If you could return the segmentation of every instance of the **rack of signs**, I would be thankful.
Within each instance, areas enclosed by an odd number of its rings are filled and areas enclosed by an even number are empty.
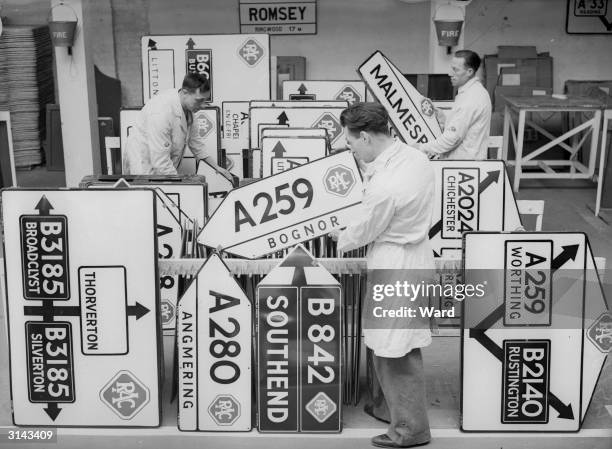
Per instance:
[[[161,418],[161,337],[157,321],[159,297],[157,274],[156,203],[154,191],[135,189],[120,191],[107,189],[31,190],[8,189],[2,192],[3,227],[5,240],[5,270],[13,419],[16,425],[159,427]]]
[[[347,101],[350,105],[360,102],[369,101],[365,83],[361,81],[325,80],[284,80],[282,84],[283,100],[297,100],[301,101],[306,100],[330,100]]]
[[[582,233],[468,233],[464,234],[464,277],[466,285],[482,286],[483,296],[464,300],[462,343],[462,429],[468,431],[578,431],[591,399],[599,375],[612,345],[612,317],[601,286],[587,237]]]
[[[406,144],[424,143],[434,140],[443,133],[435,115],[433,103],[422,95],[403,75],[395,65],[378,50],[370,56],[358,69],[359,74],[376,100],[388,111],[392,124],[400,137]]]
[[[223,34],[221,35],[161,35],[143,36],[141,42],[141,50],[143,74],[143,97],[145,102],[161,90],[181,87],[182,81],[186,73],[193,72],[203,75],[209,80],[211,88],[211,102],[219,107],[225,101],[243,101],[255,98],[265,99],[270,97],[270,63],[269,34]]]
[[[257,342],[258,428],[260,432],[341,432],[341,389],[342,381],[341,350],[342,318],[340,285],[333,276],[318,264],[313,257],[300,245],[293,249],[283,261],[266,276],[257,287]]]
[[[184,431],[247,431],[251,429],[251,408],[252,398],[251,369],[252,347],[252,309],[250,301],[232,276],[228,268],[217,254],[213,254],[201,267],[195,278],[180,300],[177,314],[178,388],[178,428]]]
[[[343,226],[361,210],[362,182],[355,160],[349,152],[344,151],[291,169],[232,190],[210,218],[198,238],[201,244],[249,259],[256,258],[288,248],[304,241],[315,239]]]

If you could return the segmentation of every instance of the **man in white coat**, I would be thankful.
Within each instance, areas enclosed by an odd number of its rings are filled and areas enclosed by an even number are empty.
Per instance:
[[[436,110],[436,115],[444,130],[442,134],[435,140],[424,144],[419,144],[419,149],[431,156],[437,156],[441,159],[456,159],[483,160],[487,158],[488,143],[490,128],[492,106],[489,94],[476,75],[481,63],[480,56],[471,50],[460,50],[455,53],[452,59],[449,74],[451,83],[458,91],[452,108],[447,116],[441,110]]]
[[[150,99],[139,113],[135,125],[131,128],[123,157],[123,173],[139,175],[176,175],[187,145],[196,158],[205,159],[219,172],[231,181],[232,177],[228,171],[216,164],[206,151],[202,134],[194,122],[194,114],[202,108],[210,97],[210,86],[208,80],[200,74],[188,73],[184,78],[181,89],[172,89],[161,92]]]
[[[428,236],[432,216],[434,189],[434,173],[432,165],[425,154],[392,138],[388,130],[389,115],[379,103],[356,103],[342,112],[341,119],[348,145],[357,160],[367,164],[364,180],[363,212],[343,230],[331,234],[337,239],[339,251],[348,251],[368,244],[367,265],[369,275],[400,270],[410,282],[419,282],[422,278],[414,273],[434,272],[434,259]],[[366,317],[373,309],[372,279],[368,279],[368,290],[364,306],[364,339],[366,346],[373,351],[373,365],[389,410],[390,424],[387,433],[372,438],[372,444],[381,447],[408,447],[427,443],[431,439],[425,403],[425,391],[422,360],[420,348],[431,344],[431,333],[428,325],[413,326],[413,322],[405,319],[371,326],[373,317]]]

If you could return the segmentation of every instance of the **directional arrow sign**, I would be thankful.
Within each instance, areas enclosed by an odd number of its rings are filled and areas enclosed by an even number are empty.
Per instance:
[[[155,427],[160,425],[160,352],[161,336],[158,328],[159,296],[157,271],[156,198],[153,189],[93,189],[2,190],[2,205],[6,290],[13,420],[16,425],[43,426]]]
[[[252,329],[251,303],[218,254],[213,254],[204,264],[179,302],[177,318],[178,384],[179,410],[178,425],[181,431],[247,431],[251,429],[251,406],[252,400],[251,383]]]
[[[483,296],[464,299],[464,331],[462,337],[462,429],[469,431],[575,431],[579,429],[584,404],[583,371],[587,366],[589,386],[586,390],[590,396],[594,387],[594,364],[601,369],[601,361],[592,350],[588,362],[583,359],[587,336],[583,332],[584,304],[601,298],[585,298],[585,270],[588,248],[585,235],[578,233],[517,233],[469,232],[464,234],[464,283],[484,290]],[[592,315],[602,310],[599,306]]]
[[[366,101],[366,86],[364,82],[360,80],[350,80],[346,81],[342,80],[284,80],[282,83],[283,99],[287,100],[294,99],[298,99],[303,96],[309,96],[320,101],[329,100],[345,100],[352,104],[356,102]]]
[[[442,132],[434,113],[433,105],[430,100],[422,96],[401,73],[381,52],[377,51],[372,55],[359,67],[358,72],[374,96],[385,108],[389,112],[390,119],[403,141],[409,144],[426,143],[435,140]]]
[[[258,429],[262,432],[339,432],[341,428],[341,349],[340,342],[342,323],[340,284],[299,244],[257,286],[258,396]]]
[[[262,154],[263,170],[262,174],[264,177],[297,167],[311,161],[325,157],[327,153],[327,141],[325,137],[317,137],[307,136],[309,137],[262,138]]]
[[[272,176],[233,190],[229,193],[204,227],[198,239],[200,243],[246,258],[254,258],[290,247],[298,243],[316,238],[346,225],[358,212],[362,194],[361,177],[353,157],[349,152],[342,152]]]

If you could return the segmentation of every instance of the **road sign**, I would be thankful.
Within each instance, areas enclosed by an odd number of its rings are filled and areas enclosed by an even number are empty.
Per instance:
[[[336,150],[346,148],[346,143],[342,127],[340,123],[340,113],[348,106],[348,102],[332,102],[334,106],[312,107],[306,106],[307,102],[291,102],[291,106],[255,106],[251,105],[250,112],[250,139],[251,147],[255,147],[255,142],[259,142],[260,124],[277,124],[281,126],[300,127],[325,128],[328,132],[332,149]]]
[[[197,167],[197,174],[202,175],[206,178],[208,189],[208,216],[212,215],[227,195],[234,187],[233,183],[214,168],[205,160],[199,160]]]
[[[381,52],[377,51],[373,54],[359,67],[358,72],[375,98],[383,105],[389,114],[391,122],[404,142],[408,144],[424,143],[434,140],[443,133],[434,113],[433,105],[430,100],[422,96],[417,90],[402,74]]]
[[[123,154],[125,154],[125,148],[127,141],[127,137],[129,136],[132,126],[134,126],[137,119],[138,114],[142,108],[124,108],[120,110],[120,130],[121,152]]]
[[[233,167],[234,172],[239,173],[243,177],[243,168],[242,150],[249,147],[249,101],[233,101],[231,102],[223,102],[222,107],[222,125],[223,130],[221,140],[221,146],[225,150],[227,158],[232,160],[234,164]]]
[[[342,328],[341,289],[339,283],[299,244],[262,281],[257,287],[258,395],[258,427],[261,432],[341,432],[341,336]]]
[[[568,34],[612,34],[612,9],[609,4],[609,0],[567,0],[567,11],[566,30]]]
[[[177,336],[179,393],[178,410],[178,425],[180,430],[219,431],[247,431],[251,429],[251,361],[252,347],[251,340],[252,318],[250,301],[232,276],[229,270],[218,255],[213,254],[203,265],[193,282],[179,301],[178,310]]]
[[[436,185],[432,223],[429,235],[435,257],[461,258],[462,233],[475,230],[490,231],[514,231],[521,226],[520,217],[503,161],[466,161],[434,160],[433,164],[436,177]]]
[[[304,241],[310,240],[342,227],[359,212],[362,193],[361,177],[351,152],[341,152],[232,190],[226,197],[207,223],[198,238],[200,243],[246,258],[255,258],[287,248]]]
[[[158,426],[161,418],[159,336],[157,321],[159,294],[157,277],[156,210],[154,192],[150,190],[93,190],[11,190],[2,191],[3,222],[5,241],[5,269],[13,418],[16,425],[88,426]]]
[[[266,2],[249,0],[247,1],[240,1],[239,9],[240,29],[241,33],[265,33],[275,35],[316,34],[317,30],[317,1],[288,2]]]
[[[186,72],[196,72],[202,74],[209,79],[211,86],[212,102],[219,107],[223,101],[241,101],[253,98],[270,99],[270,67],[269,36],[264,34],[227,34],[223,35],[166,35],[142,36],[141,47],[143,74],[143,97],[145,102],[159,91],[169,88],[180,87]]]
[[[346,101],[351,105],[358,102],[366,101],[366,87],[363,81],[318,80],[316,80],[284,80],[282,84],[283,100],[299,100],[303,99],[322,100],[337,100]],[[300,98],[302,97],[311,97],[309,98]]]
[[[265,177],[285,171],[326,156],[327,152],[327,140],[323,137],[302,137],[270,138],[262,137],[262,144],[263,177]]]
[[[580,233],[467,233],[464,237],[465,284],[484,284],[485,297],[464,301],[464,330],[462,336],[462,430],[513,431],[574,431],[579,429],[584,406],[589,402],[604,359],[586,351],[588,337],[583,330],[584,306],[590,303],[590,315],[606,310],[598,281],[586,282],[587,259],[591,259],[586,236]],[[599,295],[591,295],[588,285],[599,290]],[[597,327],[596,317],[590,322]]]
[[[202,139],[207,155],[211,157],[216,164],[220,165],[221,156],[220,123],[220,115],[219,108],[215,106],[203,108],[194,115],[194,132],[198,134],[200,139]],[[196,173],[197,160],[189,150],[186,150],[177,171],[179,174],[192,175]]]

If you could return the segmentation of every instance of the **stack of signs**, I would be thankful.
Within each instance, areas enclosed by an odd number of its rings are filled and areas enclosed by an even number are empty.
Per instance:
[[[509,181],[504,162],[491,160],[475,161],[435,160],[433,164],[436,177],[433,218],[429,235],[435,257],[460,259],[461,255],[462,241],[462,233],[472,231],[514,231],[522,226],[518,209]]]
[[[177,337],[179,393],[178,410],[178,428],[184,431],[247,431],[251,429],[251,402],[252,314],[249,300],[218,255],[213,254],[201,268],[196,277],[179,301]]]
[[[232,190],[205,225],[198,238],[199,242],[207,246],[251,259],[282,250],[308,240],[314,239],[344,226],[361,211],[362,185],[361,176],[351,153],[345,151],[260,180]]]
[[[392,123],[402,140],[407,144],[424,143],[435,140],[442,132],[434,112],[434,106],[430,100],[422,96],[412,84],[407,80],[396,66],[379,51],[372,55],[359,67],[358,72],[372,94],[385,108],[388,112]]]
[[[258,427],[260,432],[341,432],[341,332],[342,328],[341,287],[334,277],[316,262],[314,258],[300,245],[290,252],[286,258],[263,279],[257,288],[257,342]]]
[[[223,131],[221,137],[221,147],[225,150],[226,158],[233,162],[233,171],[240,174],[244,177],[243,159],[242,150],[249,148],[249,101],[224,101],[222,104],[222,125]]]
[[[586,412],[599,375],[612,344],[612,320],[595,271],[594,260],[585,234],[578,233],[466,233],[464,237],[465,283],[484,293],[464,300],[464,328],[462,336],[462,429],[468,431],[577,431]]]
[[[263,137],[261,147],[263,168],[262,177],[270,176],[299,166],[309,162],[315,160],[325,157],[327,153],[327,139],[324,137]]]
[[[186,73],[193,72],[203,75],[211,82],[211,101],[219,107],[223,101],[243,101],[253,98],[270,99],[270,65],[269,36],[265,34],[227,34],[222,35],[170,35],[142,36],[141,46],[143,75],[143,97],[145,102],[161,90],[181,87],[182,81]]]
[[[346,144],[344,133],[340,121],[340,114],[349,104],[345,101],[320,101],[312,102],[308,101],[300,102],[283,101],[279,102],[251,102],[249,115],[250,119],[250,148],[259,148],[261,128],[278,127],[298,127],[325,128],[328,132],[331,148],[335,150],[344,149]]]
[[[3,190],[2,207],[4,220],[5,264],[13,420],[16,425],[93,426],[129,426],[152,427],[160,425],[161,413],[160,397],[161,343],[158,318],[159,291],[157,286],[156,201],[152,190]]]
[[[366,87],[363,81],[315,80],[284,80],[282,84],[283,100],[335,100],[346,101],[351,105],[355,103],[366,101]]]
[[[233,182],[228,179],[209,164],[207,160],[203,159],[198,161],[197,168],[197,175],[203,175],[206,179],[208,191],[208,207],[207,216],[211,216],[216,210],[226,196],[234,187]]]

